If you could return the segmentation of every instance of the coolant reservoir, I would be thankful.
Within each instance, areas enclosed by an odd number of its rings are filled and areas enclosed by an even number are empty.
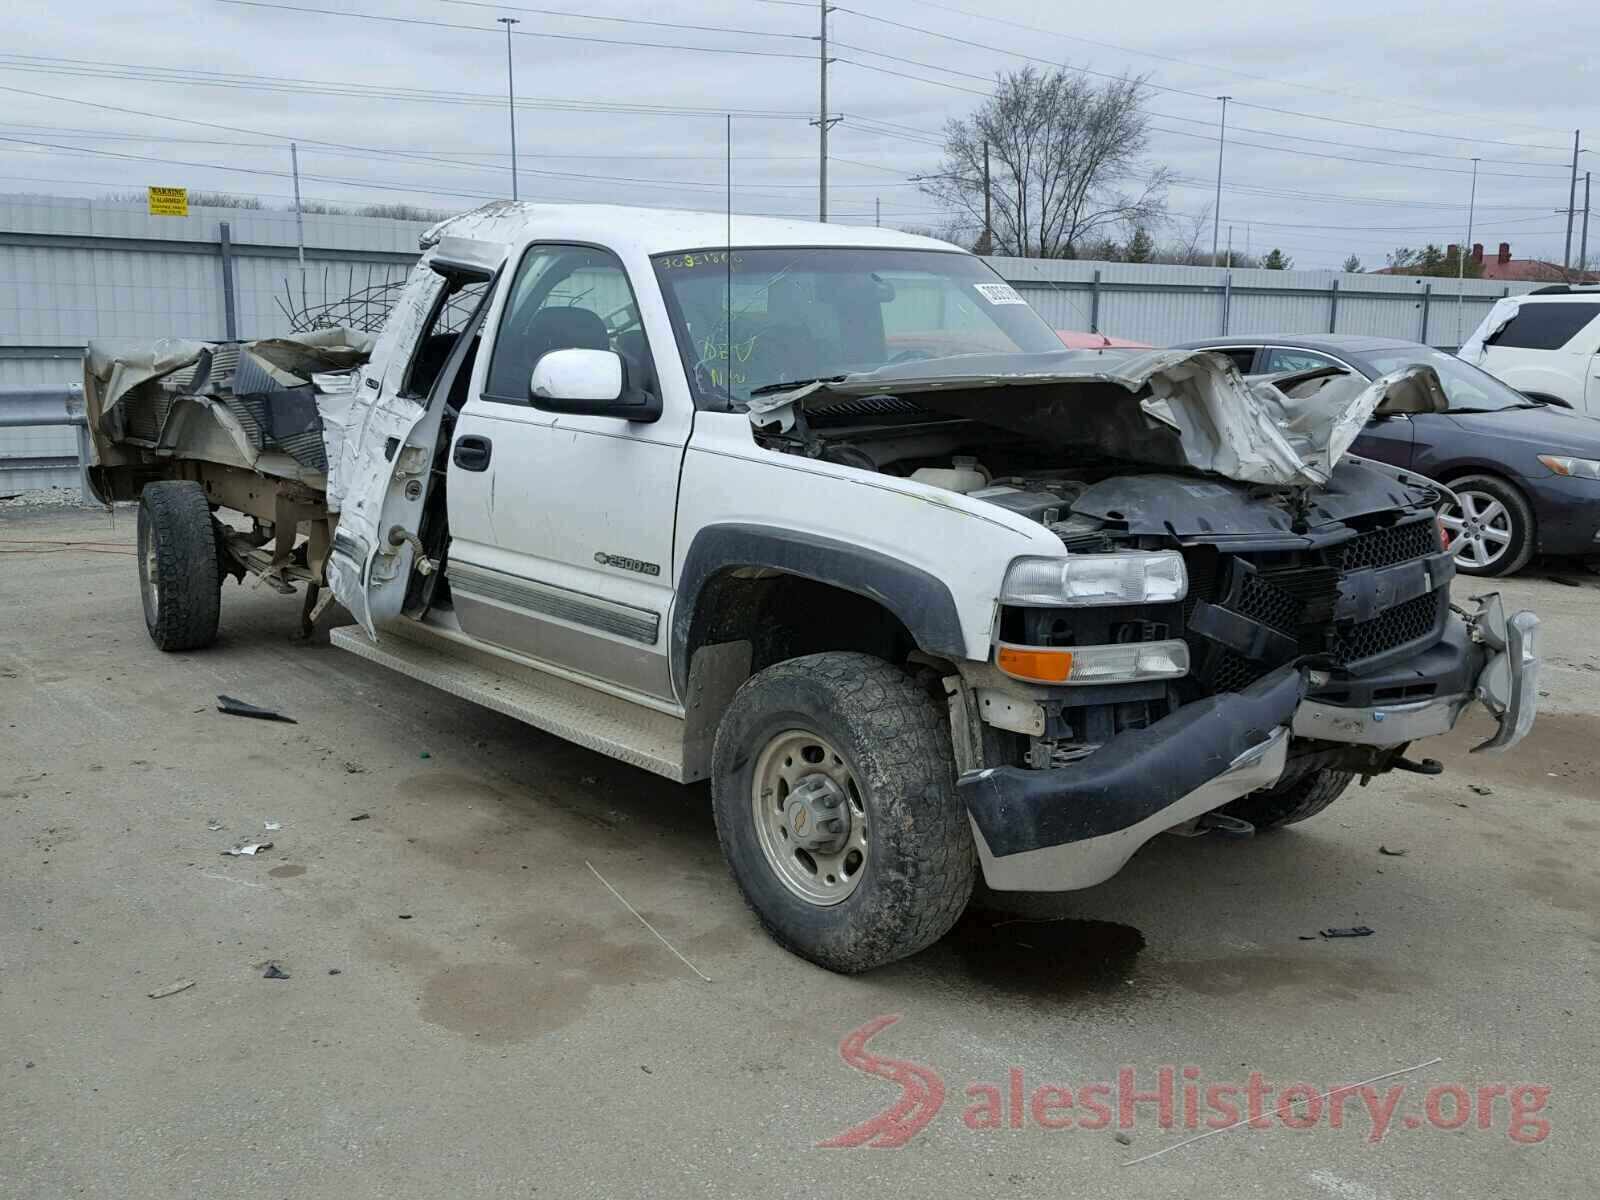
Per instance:
[[[922,467],[913,472],[910,477],[914,481],[954,492],[965,494],[986,487],[990,480],[990,475],[977,462],[975,458],[957,457],[952,460],[953,465],[949,468]]]

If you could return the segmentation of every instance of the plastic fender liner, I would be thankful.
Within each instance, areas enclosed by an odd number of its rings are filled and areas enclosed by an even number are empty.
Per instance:
[[[770,568],[853,592],[882,604],[903,623],[921,650],[961,658],[966,657],[965,639],[954,599],[946,583],[917,567],[870,549],[798,530],[749,524],[712,524],[699,529],[689,547],[677,585],[671,628],[672,676],[681,694],[688,677],[688,646],[690,629],[701,590],[713,573],[728,567]]]
[[[1303,671],[1291,664],[1274,671],[1241,692],[1210,697],[1184,707],[1147,728],[1124,732],[1075,763],[1058,769],[991,768],[967,774],[957,783],[962,797],[994,856],[1002,856],[1098,837],[1132,826],[1174,803],[1224,772],[1245,752],[1267,741],[1277,727],[1290,724],[1307,687]]]

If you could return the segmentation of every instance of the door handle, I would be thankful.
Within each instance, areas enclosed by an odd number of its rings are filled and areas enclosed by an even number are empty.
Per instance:
[[[478,472],[485,471],[490,463],[492,448],[490,439],[474,435],[467,435],[459,438],[454,445],[452,455],[454,464],[464,470]]]

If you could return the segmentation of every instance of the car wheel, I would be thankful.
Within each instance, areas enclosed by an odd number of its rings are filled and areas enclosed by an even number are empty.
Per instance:
[[[905,671],[867,654],[831,652],[789,660],[757,673],[740,688],[719,725],[714,747],[711,785],[717,831],[733,875],[765,929],[785,948],[830,970],[849,973],[863,971],[910,955],[945,935],[963,911],[974,886],[976,860],[968,819],[955,787],[956,772],[945,713]]]
[[[164,481],[147,484],[141,492],[137,521],[137,566],[144,615],[151,640],[163,651],[194,650],[212,644],[219,625],[220,583],[215,532],[207,498],[200,485],[191,481]]]
[[[1535,549],[1535,524],[1533,512],[1522,492],[1505,480],[1493,475],[1469,475],[1449,482],[1459,503],[1448,502],[1441,508],[1439,520],[1447,533],[1458,571],[1465,574],[1494,577],[1512,574],[1527,564]]]
[[[1306,819],[1317,814],[1342,795],[1354,778],[1353,772],[1325,768],[1307,772],[1284,783],[1246,795],[1222,807],[1221,812],[1250,822],[1258,832],[1268,832]]]

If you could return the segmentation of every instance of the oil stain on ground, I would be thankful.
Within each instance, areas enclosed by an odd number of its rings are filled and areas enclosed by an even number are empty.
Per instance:
[[[1112,993],[1125,986],[1146,943],[1140,931],[1119,922],[1083,919],[1029,920],[1001,912],[970,910],[943,940],[911,960],[919,973],[944,974],[954,967],[968,982],[1016,995],[1038,998],[1067,998]]]

